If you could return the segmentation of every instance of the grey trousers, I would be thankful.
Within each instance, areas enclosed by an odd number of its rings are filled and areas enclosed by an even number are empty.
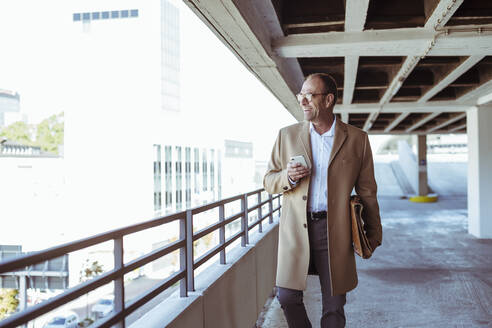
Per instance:
[[[344,306],[346,302],[346,294],[331,296],[330,275],[328,257],[326,219],[315,221],[308,220],[308,227],[310,246],[311,260],[315,266],[318,273],[321,287],[322,297],[322,314],[320,328],[336,328],[345,327],[346,320],[344,310]],[[277,287],[278,291],[278,299],[287,321],[289,328],[308,328],[312,327],[311,322],[309,321],[303,301],[303,291],[279,287]]]

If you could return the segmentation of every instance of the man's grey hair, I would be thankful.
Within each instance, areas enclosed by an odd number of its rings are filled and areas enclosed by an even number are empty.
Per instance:
[[[313,78],[319,78],[323,83],[325,87],[325,92],[327,93],[331,93],[334,95],[334,99],[333,104],[334,106],[337,102],[338,96],[337,91],[337,87],[336,83],[334,79],[330,74],[324,73],[314,73],[309,75],[308,75],[305,80],[305,81]]]

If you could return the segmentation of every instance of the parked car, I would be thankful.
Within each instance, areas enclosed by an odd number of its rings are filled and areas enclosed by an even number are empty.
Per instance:
[[[108,315],[113,311],[114,307],[114,298],[113,296],[109,296],[101,299],[93,306],[91,311],[93,316],[96,320],[104,317]]]
[[[66,313],[58,314],[56,315],[43,326],[43,328],[74,328],[78,327],[79,319],[78,315],[76,313],[72,312],[68,312]]]

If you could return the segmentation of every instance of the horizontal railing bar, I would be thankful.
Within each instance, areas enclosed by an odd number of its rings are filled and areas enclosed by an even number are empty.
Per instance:
[[[183,278],[185,278],[186,272],[185,270],[181,270],[174,273],[169,277],[154,287],[152,287],[150,291],[128,303],[128,304],[123,311],[114,314],[103,321],[99,324],[96,324],[95,328],[103,328],[110,327],[118,322],[122,320],[132,313],[140,307]]]
[[[81,239],[73,242],[69,242],[61,245],[52,247],[41,251],[38,251],[0,262],[0,273],[8,272],[47,260],[59,257],[68,253],[72,252],[98,244],[129,234],[164,224],[174,221],[180,218],[185,214],[183,212],[178,213],[141,223],[99,234],[94,236]]]
[[[217,230],[222,226],[224,225],[224,222],[217,222],[213,224],[193,234],[193,241],[197,240],[207,235],[212,232]]]
[[[265,189],[261,188],[247,193],[246,194],[248,197],[252,195],[256,194],[263,191]]]
[[[124,270],[120,269],[118,270],[112,270],[102,274],[91,280],[80,284],[73,287],[64,293],[53,297],[45,302],[30,307],[21,312],[16,313],[8,317],[0,322],[0,328],[13,328],[23,324],[44,314],[77,298],[95,289],[112,281],[120,276]]]
[[[255,220],[252,224],[251,222],[251,225],[248,225],[248,230],[251,230],[263,220],[260,219]]]
[[[240,213],[235,214],[229,217],[224,220],[224,225],[226,225],[236,220],[241,217],[242,217],[243,213],[244,212],[240,212]]]
[[[266,205],[269,201],[270,200],[266,200],[262,202],[253,206],[253,207],[248,208],[249,213],[250,212],[255,210],[262,206]]]
[[[27,270],[25,271],[18,271],[3,273],[0,274],[0,276],[9,276],[13,275],[20,276],[28,276],[26,277],[35,276],[56,277],[67,277],[68,273],[67,272],[55,271],[45,271],[33,270],[31,271]]]
[[[270,213],[267,214],[256,220],[250,225],[248,225],[248,230],[251,230],[252,229],[261,222],[270,216]]]
[[[170,253],[186,246],[186,239],[182,239],[176,241],[172,243],[157,249],[134,260],[123,266],[124,273],[132,272],[133,270],[149,263]]]
[[[218,245],[206,253],[196,260],[193,266],[194,269],[198,268],[198,267],[204,263],[212,257],[217,254],[228,246],[237,239],[242,236],[243,232],[239,231],[234,235],[227,240],[223,245]]]
[[[225,226],[231,222],[236,220],[242,216],[243,214],[244,213],[240,212],[224,220],[225,221],[215,223],[193,234],[193,241],[197,240],[214,231],[214,230],[218,230],[221,226]]]
[[[240,194],[235,196],[220,200],[204,205],[197,207],[191,209],[193,215],[194,214],[198,214],[204,212],[204,211],[212,209],[221,205],[224,205],[238,200],[242,198],[244,194]]]
[[[220,201],[216,202],[201,206],[191,210],[193,215],[194,215],[216,208],[222,204],[222,203],[223,202]]]
[[[274,213],[280,210],[281,206],[278,207],[273,210],[272,209],[272,213]]]
[[[221,245],[219,244],[197,259],[194,264],[193,267],[195,269],[220,252],[224,248],[223,246],[225,245]]]

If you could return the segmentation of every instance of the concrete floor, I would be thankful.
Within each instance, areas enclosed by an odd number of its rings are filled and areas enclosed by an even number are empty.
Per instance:
[[[492,327],[492,239],[482,240],[475,238],[467,233],[467,212],[466,198],[442,198],[436,203],[424,204],[412,203],[407,200],[387,197],[380,199],[383,229],[383,243],[370,260],[357,259],[359,286],[347,294],[347,303],[345,307],[348,327]],[[321,307],[318,276],[309,276],[308,287],[304,297],[309,316],[314,327],[319,327]],[[275,297],[259,318],[258,327],[267,328],[288,327]]]

